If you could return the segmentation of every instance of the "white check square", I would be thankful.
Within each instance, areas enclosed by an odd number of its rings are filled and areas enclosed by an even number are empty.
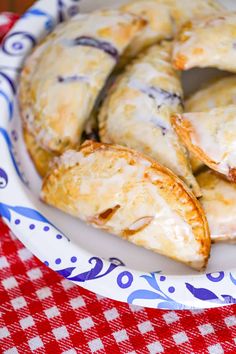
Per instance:
[[[188,341],[188,338],[185,332],[180,332],[178,333],[174,335],[173,334],[173,338],[176,344],[179,345],[180,345]]]
[[[92,353],[96,353],[95,352],[104,348],[102,341],[99,339],[95,339],[91,341],[88,344]]]
[[[20,296],[22,297],[18,297],[11,300],[11,303],[14,309],[17,310],[21,308],[26,306],[27,305],[25,300],[24,297]]]
[[[79,323],[83,331],[87,330],[94,326],[94,323],[91,317],[86,317],[88,318],[84,318],[79,321]]]
[[[31,327],[35,324],[34,320],[31,316],[27,316],[29,317],[26,317],[20,320],[20,324],[23,330],[27,329],[27,328]]]
[[[9,290],[17,286],[18,284],[17,279],[16,281],[15,277],[11,276],[13,277],[10,277],[6,279],[5,278],[2,282],[2,284],[5,289],[5,290]]]
[[[69,334],[66,327],[64,326],[60,326],[62,327],[59,327],[55,329],[53,329],[53,333],[56,339],[59,340],[66,338],[70,335]]]

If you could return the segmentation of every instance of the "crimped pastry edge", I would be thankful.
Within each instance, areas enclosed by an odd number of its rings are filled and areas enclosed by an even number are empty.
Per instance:
[[[188,188],[182,180],[177,177],[172,171],[165,167],[157,163],[155,160],[136,151],[119,145],[114,145],[103,143],[96,142],[87,140],[76,150],[69,150],[76,153],[81,152],[85,153],[87,156],[99,150],[111,150],[115,153],[122,152],[126,152],[127,154],[131,154],[138,159],[142,159],[147,161],[151,163],[151,167],[163,174],[165,174],[173,180],[182,190],[182,192],[187,194],[194,208],[197,212],[201,222],[204,232],[204,239],[193,233],[195,238],[201,245],[199,254],[202,256],[202,260],[197,262],[182,262],[197,270],[201,271],[205,269],[207,265],[210,254],[211,242],[209,229],[207,220],[204,212],[199,202],[192,192]],[[65,166],[62,162],[63,154],[62,156],[54,158],[49,170],[43,181],[41,193],[41,198],[43,202],[48,203],[47,199],[44,192],[49,179],[54,173],[58,174],[60,168]],[[77,165],[75,161],[74,164],[69,164],[71,165],[66,168],[70,169]],[[182,260],[176,260],[180,262]],[[90,223],[86,221],[88,224]],[[120,235],[117,236],[121,237]]]

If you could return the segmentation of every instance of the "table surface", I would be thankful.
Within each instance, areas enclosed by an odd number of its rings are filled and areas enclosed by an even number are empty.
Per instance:
[[[78,353],[105,353],[112,354],[121,353],[128,354],[157,353],[182,354],[194,353],[198,354],[207,353],[211,354],[236,353],[236,305],[208,310],[182,311],[167,311],[151,309],[147,309],[118,302],[96,295],[63,278],[48,268],[29,252],[15,237],[0,219],[0,354],[55,353],[71,354]],[[0,30],[0,39],[4,31],[9,30],[9,26],[5,24]],[[0,0],[0,7],[5,2]]]
[[[0,0],[0,12],[3,11],[13,11],[18,13],[22,13],[30,6],[36,1],[34,0]]]

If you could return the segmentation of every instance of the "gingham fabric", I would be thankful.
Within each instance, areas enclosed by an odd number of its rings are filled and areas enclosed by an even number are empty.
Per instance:
[[[212,310],[192,311],[164,311],[140,308],[101,297],[85,290],[78,286],[64,279],[48,268],[38,260],[16,239],[0,219],[0,354],[18,354],[37,353],[55,354],[59,353],[70,354],[104,353],[113,354],[119,353],[132,354],[181,353],[185,354],[192,353],[208,353],[213,354],[236,353],[236,305]],[[0,40],[18,17],[18,15],[0,14]]]
[[[146,309],[110,300],[87,291],[63,278],[48,268],[31,254],[12,234],[0,220],[0,353],[8,354],[47,353],[51,354],[61,353],[68,354],[107,353],[111,354],[122,353],[128,354],[157,353],[166,353],[170,354],[181,353],[185,354],[192,353],[207,353],[211,354],[236,353],[236,305],[212,310],[190,311],[163,311],[152,309]]]
[[[19,18],[20,16],[17,14],[12,13],[8,12],[3,12],[5,13],[0,13],[0,43],[7,32],[11,29],[14,24]],[[0,1],[1,3],[1,0]]]

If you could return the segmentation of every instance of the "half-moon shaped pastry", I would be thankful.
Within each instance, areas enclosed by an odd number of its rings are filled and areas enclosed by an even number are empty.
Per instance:
[[[226,107],[221,107],[213,109],[208,112],[198,113],[188,113],[176,115],[172,117],[172,123],[176,131],[189,150],[198,158],[210,168],[226,176],[231,181],[236,182],[236,105],[231,105]]]
[[[64,149],[79,143],[85,123],[89,117],[97,98],[109,75],[115,66],[119,57],[130,43],[139,30],[145,26],[146,21],[134,15],[125,13],[115,10],[102,10],[87,14],[79,14],[67,22],[58,26],[33,52],[26,61],[20,80],[20,106],[23,123],[35,138],[41,147],[60,154]]]
[[[205,216],[199,202],[180,179],[175,176],[171,171],[158,164],[153,160],[133,150],[119,146],[87,141],[80,147],[79,151],[69,150],[60,157],[55,159],[55,164],[44,180],[41,196],[45,202],[85,221],[95,227],[102,229],[126,239],[135,244],[149,249],[184,263],[198,270],[202,269],[206,266],[210,250],[210,240],[208,226]]]
[[[205,112],[217,107],[221,107],[233,104],[236,104],[236,76],[228,76],[230,77],[221,78],[203,88],[195,93],[185,101],[185,112]],[[192,168],[194,173],[204,166],[202,162],[192,154],[190,152],[190,160]]]
[[[202,173],[197,176],[197,179],[201,187],[203,195],[200,201],[206,214],[210,229],[211,238],[213,242],[218,242],[222,241],[227,242],[236,242],[236,184],[227,181],[212,171],[209,171]]]
[[[51,160],[56,156],[57,156],[55,153],[48,151],[44,149],[39,145],[38,145],[36,140],[34,136],[25,129],[23,131],[24,140],[30,156],[35,167],[37,171],[41,177],[44,177],[48,171]]]
[[[117,79],[102,106],[99,116],[99,127],[100,137],[103,142],[124,145],[149,155],[160,163],[169,168],[176,174],[184,180],[197,196],[201,195],[199,187],[192,173],[190,163],[184,147],[180,142],[179,139],[171,125],[170,118],[173,113],[182,112],[183,106],[183,92],[178,74],[172,67],[170,62],[172,43],[166,42],[161,45],[156,45],[150,48],[129,66],[125,72]]]
[[[179,34],[176,42],[174,46],[173,57],[173,63],[176,69],[185,70],[195,67],[214,67],[232,72],[236,72],[236,59],[235,61],[236,53],[235,43],[236,21],[236,12],[230,12],[228,13],[224,12],[219,14],[205,17],[204,19],[199,20],[199,19],[190,21],[183,26]]]
[[[120,7],[120,9],[124,11],[133,13],[146,19],[148,24],[144,30],[134,38],[122,57],[122,62],[134,57],[141,51],[151,45],[156,44],[162,40],[173,38],[174,34],[178,31],[182,24],[191,19],[214,14],[219,14],[223,7],[214,0],[199,0],[195,1],[187,0],[134,0]]]

